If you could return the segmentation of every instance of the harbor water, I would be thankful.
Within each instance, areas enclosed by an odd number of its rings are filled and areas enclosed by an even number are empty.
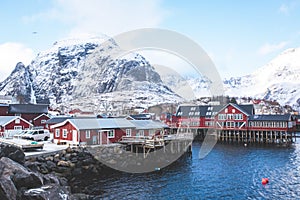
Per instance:
[[[101,194],[94,199],[300,199],[300,143],[295,143],[288,147],[255,145],[231,144],[222,144],[218,143],[208,155],[203,159],[199,159],[199,153],[202,142],[193,142],[192,154],[187,154],[168,167],[150,173],[140,174],[134,174],[118,172],[104,172],[95,180],[90,185],[91,189],[101,191]],[[269,183],[265,185],[262,184],[262,178],[269,178]]]

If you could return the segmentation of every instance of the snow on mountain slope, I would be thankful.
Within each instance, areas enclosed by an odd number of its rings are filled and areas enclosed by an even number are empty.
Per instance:
[[[14,70],[12,72],[9,77],[7,77],[4,81],[0,83],[0,95],[9,95],[13,96],[19,101],[22,103],[27,102],[35,103],[35,99],[28,95],[26,94],[30,94],[34,92],[33,91],[31,80],[31,76],[27,67],[25,67],[23,63],[19,62],[16,66]]]
[[[192,78],[192,76],[182,75],[176,71],[168,67],[163,66],[159,65],[154,65],[155,69],[159,74],[163,82],[175,92],[186,99],[190,100],[201,97],[205,97],[212,96],[210,92],[210,87],[211,81],[207,78],[199,74],[198,76],[194,75]]]
[[[269,100],[276,100],[282,105],[290,105],[294,107],[299,107],[300,99],[300,48],[293,48],[285,51],[279,55],[274,59],[264,66],[260,68],[251,74],[246,76],[235,78],[228,79],[224,81],[226,92],[229,96],[246,97],[251,96],[249,97],[263,98]]]
[[[107,101],[106,97],[110,98],[116,101],[128,102],[132,101],[137,105],[147,105],[156,103],[182,101],[183,99],[176,94],[163,83],[158,74],[145,58],[138,54],[132,53],[120,58],[111,56],[120,50],[114,40],[105,36],[80,39],[68,39],[57,42],[49,49],[39,53],[29,66],[18,64],[16,68],[10,76],[0,84],[0,90],[1,94],[19,95],[27,102],[50,103],[51,106],[56,107],[64,106],[71,107],[76,107],[81,106],[84,110],[88,107],[92,110],[96,109],[100,101],[103,102]]]
[[[174,70],[160,66],[154,68],[143,56],[133,53],[120,57],[114,57],[120,50],[115,41],[106,36],[75,39],[68,39],[57,42],[49,49],[39,53],[29,66],[25,67],[22,63],[18,63],[9,77],[0,83],[0,95],[14,95],[20,102],[43,103],[49,103],[53,106],[78,107],[96,110],[100,107],[106,107],[107,101],[115,102],[110,107],[123,108],[133,106],[149,106],[161,103],[182,102],[183,98],[188,99],[211,96],[209,89],[211,81],[200,75],[196,77],[184,77]],[[227,95],[237,97],[251,97],[278,101],[282,106],[287,104],[296,108],[300,108],[300,48],[286,50],[266,65],[260,68],[251,74],[245,76],[232,78],[223,80]]]

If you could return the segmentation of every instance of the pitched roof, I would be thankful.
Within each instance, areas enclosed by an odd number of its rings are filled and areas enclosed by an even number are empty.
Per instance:
[[[50,118],[47,114],[43,113],[41,114],[32,120],[36,120],[43,116],[49,117],[47,118],[50,119]]]
[[[249,104],[250,105],[241,105],[230,103],[227,104],[217,112],[220,112],[226,108],[230,105],[234,107],[234,108],[239,110],[248,116],[253,115],[254,113],[254,109],[253,105]]]
[[[205,117],[212,116],[218,112],[224,107],[220,105],[182,105],[178,107],[176,114],[176,116],[194,117]]]
[[[18,117],[15,116],[0,116],[0,126],[4,126],[5,125],[16,118]]]
[[[137,120],[144,120],[152,118],[151,117],[151,115],[149,114],[144,113],[144,114],[130,115],[129,116],[134,119]]]
[[[63,122],[68,119],[70,119],[73,117],[69,116],[56,116],[51,118],[44,123],[49,124],[57,124]]]
[[[161,122],[152,120],[131,120],[130,122],[134,125],[136,129],[154,129],[169,128],[167,125]]]
[[[23,121],[32,126],[33,125],[29,122],[18,116],[0,116],[0,126],[4,126],[16,119],[18,118]]]
[[[289,114],[286,114],[282,115],[255,115],[249,116],[249,121],[289,121],[291,117],[291,115]]]
[[[71,118],[66,120],[61,123],[51,126],[51,128],[53,128],[61,126],[69,122],[77,129],[80,130],[84,130],[101,129],[120,128],[134,128],[134,125],[127,120],[126,119],[118,118],[75,118]]]
[[[242,108],[240,109],[247,113],[249,114],[247,115],[251,115],[255,114],[254,111],[254,105],[252,104],[241,104],[237,106],[240,108]]]
[[[11,113],[15,113],[32,114],[37,114],[48,113],[48,105],[44,104],[11,104],[10,103],[8,112]]]

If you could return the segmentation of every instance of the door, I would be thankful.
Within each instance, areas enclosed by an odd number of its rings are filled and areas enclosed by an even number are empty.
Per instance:
[[[78,137],[77,130],[73,130],[72,133],[72,139],[73,143],[78,143]]]
[[[102,145],[102,132],[100,131],[98,131],[98,140],[100,145]]]

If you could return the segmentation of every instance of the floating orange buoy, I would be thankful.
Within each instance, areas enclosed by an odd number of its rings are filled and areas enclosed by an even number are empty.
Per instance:
[[[262,178],[262,184],[265,185],[269,183],[269,182],[268,178]]]

